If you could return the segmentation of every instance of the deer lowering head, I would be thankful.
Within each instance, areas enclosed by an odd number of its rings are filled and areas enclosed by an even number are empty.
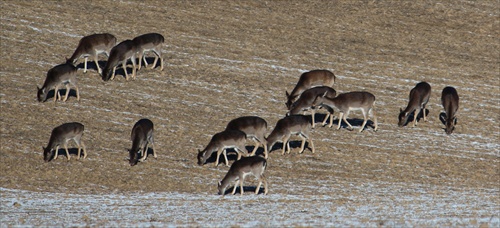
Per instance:
[[[198,150],[198,154],[197,159],[200,166],[204,165],[211,156],[213,152],[217,152],[217,157],[215,162],[215,166],[217,166],[219,162],[219,158],[222,153],[224,155],[225,161],[226,166],[229,166],[227,157],[226,150],[230,148],[234,148],[238,155],[237,160],[238,160],[243,156],[246,151],[245,147],[246,139],[246,134],[239,130],[225,130],[214,135],[211,139],[208,145],[202,151]]]
[[[77,99],[78,100],[80,99],[79,94],[79,90],[77,84],[77,79],[76,74],[78,69],[70,63],[65,63],[56,66],[52,68],[48,71],[44,84],[41,88],[37,87],[38,92],[37,93],[37,97],[39,102],[43,102],[47,100],[47,96],[50,90],[54,89],[54,103],[57,100],[61,100],[61,97],[59,93],[59,88],[63,86],[66,88],[66,93],[63,101],[66,101],[68,97],[70,89],[70,85],[75,87]]]
[[[52,131],[47,147],[43,147],[43,151],[44,160],[47,162],[51,160],[54,154],[54,160],[57,159],[58,154],[59,146],[63,146],[65,150],[68,160],[70,160],[69,152],[67,147],[70,140],[72,140],[77,144],[78,148],[78,155],[77,159],[80,159],[81,149],[83,149],[83,158],[86,159],[87,155],[84,143],[81,140],[82,134],[83,136],[84,126],[80,123],[72,122],[70,123],[66,123],[54,128]]]
[[[116,37],[114,35],[107,33],[100,34],[94,34],[81,38],[77,47],[73,54],[67,61],[75,65],[79,58],[84,58],[84,74],[87,70],[87,61],[89,56],[93,57],[99,74],[102,74],[102,71],[99,65],[98,60],[98,54],[103,53],[109,58],[109,52],[115,45],[117,41]]]
[[[115,72],[118,65],[121,64],[125,74],[127,81],[129,78],[126,67],[128,59],[130,59],[132,63],[132,78],[135,79],[136,70],[135,55],[137,51],[135,43],[131,40],[125,40],[120,43],[111,49],[109,58],[103,71],[102,76],[104,81],[113,80],[115,76]]]
[[[321,106],[317,107],[313,106],[313,102],[316,98],[318,96],[322,95],[326,93],[326,97],[333,98],[336,96],[336,92],[333,88],[326,86],[318,86],[320,87],[315,87],[305,90],[293,104],[289,107],[289,111],[286,115],[293,115],[300,114],[300,112],[304,112],[309,111],[311,112],[312,122],[312,128],[316,127],[315,126],[315,113],[316,109],[323,107]],[[328,114],[324,118],[322,125],[325,125],[327,120],[330,118],[330,128],[333,123],[333,110],[327,106],[322,106],[328,110]]]
[[[156,65],[158,58],[160,59],[160,70],[163,70],[163,60],[161,56],[161,47],[164,42],[164,38],[161,34],[155,33],[148,33],[134,38],[133,41],[136,45],[137,50],[138,54],[138,61],[139,59],[138,70],[141,70],[142,57],[146,68],[148,65],[146,58],[144,54],[145,52],[152,51],[155,55],[155,59],[152,65],[153,69]]]
[[[325,70],[311,70],[313,71],[306,72],[301,75],[298,82],[290,94],[286,91],[287,100],[286,105],[289,109],[294,100],[304,91],[310,88],[320,86],[327,86],[332,87],[335,82],[335,75],[331,71]]]
[[[367,116],[371,113],[373,115],[374,129],[377,132],[378,125],[376,115],[373,109],[375,100],[375,96],[369,92],[359,91],[353,92],[343,93],[334,98],[330,98],[326,97],[326,94],[317,97],[313,103],[315,105],[325,105],[333,109],[339,110],[339,120],[337,129],[340,129],[342,120],[350,127],[348,129],[352,130],[354,128],[352,126],[346,119],[350,112],[354,110],[361,110],[363,114],[364,120],[359,132],[362,132],[368,120]]]
[[[268,150],[266,141],[265,136],[267,129],[267,122],[262,118],[255,116],[244,116],[231,120],[226,127],[226,130],[239,130],[245,133],[247,137],[255,141],[255,145],[253,150],[249,156],[254,156],[259,146],[262,145],[264,151],[264,155],[266,159],[268,156]]]
[[[156,151],[154,147],[154,126],[152,121],[148,119],[141,119],[134,125],[131,133],[132,147],[129,151],[130,158],[128,163],[132,166],[136,165],[139,161],[143,162],[147,157],[148,145],[151,145],[153,152],[154,158],[157,158]],[[139,160],[139,153],[141,154],[141,158]]]
[[[442,92],[441,101],[444,108],[446,114],[445,123],[445,129],[447,134],[451,134],[455,128],[456,120],[456,112],[458,111],[459,105],[459,97],[457,92],[455,88],[451,87],[445,87]]]
[[[299,153],[303,153],[305,149],[305,142],[308,141],[313,154],[315,152],[314,145],[312,140],[310,136],[311,126],[311,120],[308,116],[300,115],[290,115],[278,120],[277,124],[273,130],[267,138],[267,146],[269,151],[271,151],[274,144],[279,141],[283,142],[282,155],[286,153],[290,153],[290,149],[289,140],[292,135],[297,135],[302,138],[301,148]]]
[[[425,111],[425,107],[430,97],[431,93],[431,86],[426,82],[420,82],[410,91],[409,100],[408,104],[405,110],[400,109],[400,113],[398,118],[399,120],[398,125],[401,127],[406,124],[411,113],[413,113],[413,126],[417,126],[417,117],[421,110],[423,113],[424,121],[427,121]]]
[[[243,195],[244,190],[243,187],[243,183],[247,175],[251,175],[255,176],[259,182],[254,193],[258,195],[260,188],[261,184],[264,183],[264,194],[266,195],[268,192],[268,186],[266,178],[264,174],[267,166],[267,162],[265,158],[258,156],[253,156],[249,157],[244,157],[239,160],[234,162],[225,176],[222,181],[218,182],[218,191],[219,195],[225,195],[226,189],[234,183],[232,194],[235,194],[238,183],[240,187],[240,195]]]

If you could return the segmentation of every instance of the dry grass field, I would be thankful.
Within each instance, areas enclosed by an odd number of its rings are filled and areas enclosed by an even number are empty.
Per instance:
[[[0,151],[1,227],[18,226],[262,226],[445,226],[498,227],[500,223],[500,143],[500,38],[498,1],[270,1],[8,1],[1,1],[0,68]],[[217,196],[217,183],[229,169],[222,164],[215,168],[212,161],[202,167],[196,164],[197,150],[205,147],[213,134],[223,130],[230,120],[239,116],[256,115],[268,120],[268,133],[286,113],[285,92],[292,90],[301,73],[315,69],[328,69],[336,74],[336,92],[369,91],[375,95],[379,129],[376,133],[369,127],[361,133],[356,132],[363,118],[360,112],[352,111],[348,119],[355,124],[355,131],[317,126],[312,132],[316,153],[298,154],[299,138],[294,136],[291,154],[281,155],[281,144],[276,145],[270,155],[267,172],[270,188],[268,195],[253,195],[251,191],[256,182],[250,179],[246,182],[249,187],[244,196]],[[104,82],[90,61],[91,70],[84,74],[80,60],[78,75],[81,101],[72,96],[65,102],[37,102],[36,87],[42,85],[48,70],[71,56],[82,36],[102,32],[114,34],[119,42],[149,32],[161,33],[165,38],[163,50],[165,69],[140,69],[135,80],[126,81],[121,71],[114,81]],[[61,149],[59,158],[50,162],[43,162],[42,146],[46,146],[53,128],[63,123],[75,121],[85,124],[84,140],[88,154],[87,160],[77,160],[74,148],[69,162]],[[150,158],[132,168],[127,160],[132,125],[141,118],[150,118],[155,124],[155,139],[158,159]],[[427,81],[432,87],[428,122],[420,121],[417,127],[397,127],[398,110],[406,106],[410,89],[421,81]],[[443,109],[440,103],[441,90],[446,86],[455,86],[460,96],[457,127],[453,135],[446,135],[438,117]],[[100,55],[99,65],[104,66],[107,59]],[[231,164],[236,156],[229,156]]]

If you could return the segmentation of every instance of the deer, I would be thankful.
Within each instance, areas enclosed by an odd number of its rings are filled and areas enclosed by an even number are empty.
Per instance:
[[[331,87],[334,85],[336,77],[331,71],[327,70],[313,70],[304,73],[301,75],[298,82],[290,94],[286,91],[287,100],[286,105],[289,109],[294,100],[304,91],[310,88],[320,86],[327,86]]]
[[[409,96],[409,101],[407,107],[403,111],[400,107],[400,113],[398,117],[399,121],[398,124],[401,128],[407,123],[410,113],[414,112],[413,113],[413,127],[417,126],[417,116],[422,110],[423,114],[424,121],[427,121],[427,116],[425,112],[425,107],[429,100],[431,93],[431,86],[426,82],[419,82],[415,87],[411,89]]]
[[[306,90],[301,94],[297,100],[290,105],[288,115],[293,115],[298,114],[302,111],[304,112],[309,111],[311,112],[312,120],[312,128],[316,127],[315,126],[315,113],[316,107],[312,105],[313,101],[319,95],[326,94],[327,97],[332,98],[336,97],[336,92],[333,88],[326,86],[321,86],[317,87],[314,87]],[[323,107],[327,109],[328,113],[325,117],[322,123],[323,127],[325,125],[327,120],[330,118],[330,128],[333,123],[333,109],[326,106]]]
[[[157,158],[156,149],[155,151],[153,138],[154,136],[154,126],[152,121],[148,119],[141,119],[135,123],[132,129],[131,135],[132,145],[131,149],[129,151],[130,158],[128,163],[132,166],[136,165],[139,161],[143,162],[147,157],[148,145],[151,145],[153,151],[153,155],[155,159]],[[141,158],[139,160],[139,153],[141,154]]]
[[[260,156],[252,156],[250,157],[244,157],[239,160],[234,162],[231,166],[229,170],[222,180],[218,182],[218,194],[224,196],[227,188],[234,182],[234,185],[232,193],[234,196],[238,183],[240,187],[240,195],[243,195],[244,190],[243,187],[243,183],[247,175],[251,175],[255,176],[259,182],[255,190],[255,194],[259,194],[260,187],[264,182],[264,195],[267,195],[268,191],[268,185],[267,180],[264,174],[267,166],[267,160]]]
[[[104,81],[113,80],[115,76],[115,72],[118,65],[121,64],[125,74],[127,82],[129,78],[126,67],[128,58],[130,59],[133,65],[132,70],[132,78],[135,79],[136,69],[135,55],[137,51],[135,43],[131,40],[125,40],[120,43],[112,48],[110,52],[110,55],[106,64],[103,70],[102,75]]]
[[[252,139],[255,143],[254,149],[250,154],[250,156],[254,156],[257,150],[261,144],[264,149],[264,156],[267,160],[268,156],[268,149],[266,144],[265,134],[267,130],[267,122],[262,118],[255,116],[244,116],[231,120],[227,125],[225,130],[239,130],[245,133],[247,137]]]
[[[222,153],[225,159],[225,164],[229,167],[226,151],[227,149],[234,148],[238,155],[237,160],[241,158],[246,151],[245,147],[246,139],[247,138],[245,133],[239,130],[226,130],[215,134],[211,139],[208,145],[201,151],[198,148],[198,155],[197,157],[198,161],[198,165],[202,166],[206,163],[207,159],[211,156],[213,152],[217,151],[217,157],[215,163],[216,168],[219,163],[219,158]]]
[[[78,148],[78,155],[77,159],[79,160],[81,155],[81,151],[83,148],[83,160],[87,157],[86,149],[84,144],[81,140],[84,130],[84,125],[75,121],[70,123],[65,123],[61,125],[56,127],[52,130],[50,138],[47,147],[42,147],[43,151],[44,161],[48,162],[51,161],[52,156],[54,155],[53,161],[57,159],[59,147],[62,145],[66,151],[67,160],[70,160],[69,152],[67,147],[70,140],[72,140],[77,144]]]
[[[44,102],[47,100],[47,96],[50,90],[54,89],[54,103],[57,100],[61,100],[61,96],[59,93],[59,89],[61,86],[65,86],[66,92],[64,99],[61,101],[66,101],[69,95],[70,89],[70,85],[75,87],[78,102],[80,100],[79,91],[77,84],[77,68],[70,63],[62,63],[64,64],[57,65],[50,69],[47,73],[45,81],[41,88],[37,86],[37,97],[39,102]]]
[[[457,118],[456,117],[456,113],[459,107],[459,97],[457,92],[455,88],[454,87],[446,86],[442,91],[441,102],[444,108],[446,117],[445,118],[445,130],[448,135],[452,133],[455,128]]]
[[[144,53],[148,51],[152,51],[155,55],[155,59],[153,63],[151,68],[155,68],[158,58],[160,59],[160,71],[164,70],[163,69],[163,60],[161,56],[161,46],[164,42],[164,38],[161,34],[155,33],[148,33],[135,37],[132,41],[136,44],[139,62],[138,66],[138,70],[141,70],[142,57],[146,68],[148,65]]]
[[[286,153],[290,153],[290,149],[289,140],[292,135],[297,135],[302,138],[301,148],[299,152],[300,154],[304,152],[305,148],[305,142],[308,141],[313,154],[315,152],[314,145],[312,140],[310,136],[311,126],[311,120],[308,116],[302,115],[289,115],[277,121],[276,125],[273,130],[267,138],[267,146],[270,152],[274,144],[280,140],[283,144],[282,151],[282,155]]]
[[[79,58],[84,58],[84,73],[88,72],[87,71],[87,65],[88,57],[93,56],[99,74],[102,74],[102,71],[99,65],[98,60],[98,54],[104,53],[109,59],[109,52],[116,44],[117,40],[115,36],[111,34],[107,33],[100,34],[94,34],[83,37],[80,41],[76,49],[73,54],[67,61],[75,65]]]
[[[343,121],[349,126],[347,130],[353,130],[353,127],[346,119],[350,112],[354,110],[361,110],[364,118],[362,125],[359,132],[363,131],[368,120],[367,115],[371,113],[373,117],[374,127],[374,131],[377,131],[378,125],[376,115],[373,109],[375,100],[375,96],[371,93],[363,91],[356,91],[354,92],[343,93],[334,98],[330,98],[326,96],[326,93],[322,95],[317,97],[313,103],[313,105],[321,105],[330,107],[330,108],[339,110],[339,113],[337,131],[341,126],[341,122]]]

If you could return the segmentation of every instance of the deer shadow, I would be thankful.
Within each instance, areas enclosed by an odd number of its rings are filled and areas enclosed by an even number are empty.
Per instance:
[[[51,155],[50,161],[54,160],[54,158],[56,154],[56,152],[59,160],[61,156],[67,159],[65,149],[60,147],[57,151],[54,150]],[[71,158],[71,155],[73,155],[77,156],[78,154],[78,148],[68,148],[68,152]],[[83,148],[81,148],[81,152],[80,157],[83,157]]]
[[[237,153],[235,149],[229,148],[230,149],[226,149],[227,159],[228,157],[228,163],[233,160],[236,161],[237,159]],[[217,153],[216,151],[211,154],[211,155],[205,162],[205,164],[212,163],[216,163]],[[225,164],[224,156],[222,152],[219,158],[219,166],[222,162],[222,164]]]
[[[152,65],[154,61],[155,57],[146,57],[146,63],[148,64],[147,68],[155,69],[156,68],[159,66],[161,66],[161,61],[160,63],[161,59],[159,57],[158,60],[155,66],[151,68]],[[136,63],[139,64],[140,61],[142,64],[142,66],[141,71],[144,68],[146,68],[144,63],[143,59],[137,59]]]
[[[290,150],[301,147],[302,140],[289,140]],[[281,151],[282,151],[285,144],[281,142],[278,142],[274,144],[272,148],[268,148],[268,153],[271,153],[275,147],[279,148],[280,150]],[[309,148],[310,150],[309,144],[310,143],[306,141],[305,145],[304,146],[304,150],[308,149]]]
[[[439,114],[439,119],[444,126],[446,127],[446,117],[447,119],[446,111],[445,113],[444,111]],[[455,118],[454,123],[456,126],[457,122],[457,118]]]
[[[430,110],[428,109],[424,109],[423,112],[421,110],[417,115],[417,122],[421,122],[419,121],[424,117],[424,113],[425,111],[425,116],[429,117]],[[407,126],[407,124],[411,123],[413,121],[414,117],[414,112],[411,112],[408,116],[407,120],[405,124],[402,126]]]
[[[257,146],[258,147],[256,151],[255,155],[264,155],[265,151],[262,147]],[[245,150],[246,149],[248,153],[246,154],[248,155],[254,150],[256,146],[249,146],[245,146]]]
[[[87,61],[87,70],[93,70],[97,72],[97,65],[95,64],[99,64],[99,66],[102,70],[104,68],[107,62],[108,61],[99,61],[99,59],[97,63],[96,63],[93,61]],[[75,66],[76,68],[80,69],[84,69],[85,65],[84,66],[84,62],[80,62],[79,64]]]
[[[363,123],[364,120],[363,119],[355,118],[351,118],[353,119],[346,118],[347,121],[354,127],[361,127]],[[349,126],[343,121],[340,119],[337,119],[333,120],[332,128],[338,126],[339,121],[341,121],[340,123],[341,128],[345,128],[349,130],[355,130],[353,129],[348,129]],[[370,119],[368,119],[366,124],[365,127],[369,127],[374,128],[374,122]],[[327,123],[322,127],[324,127],[328,126],[329,122],[328,120]]]
[[[54,99],[55,93],[55,89],[48,91],[46,99],[43,101],[45,102],[49,100]],[[68,100],[71,97],[77,97],[76,90],[73,88],[68,89],[70,90],[68,96]],[[63,89],[59,89],[58,91],[61,96],[61,100],[62,98],[63,100],[66,93],[67,89],[64,87]]]
[[[226,189],[226,191],[222,194],[224,195],[232,193],[232,192],[236,187],[235,195],[239,195],[240,193],[240,187],[239,185],[237,186],[233,186],[232,188]],[[243,192],[250,192],[255,193],[256,189],[256,186],[243,186]],[[262,185],[261,188],[259,190],[258,194],[264,193],[264,188]]]

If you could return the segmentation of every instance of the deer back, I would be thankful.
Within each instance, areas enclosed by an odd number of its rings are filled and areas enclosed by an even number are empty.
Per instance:
[[[161,34],[155,33],[147,33],[149,34],[144,34],[136,37],[132,40],[136,45],[138,50],[137,51],[149,50],[154,48],[158,46],[163,43],[164,43],[164,38]]]
[[[47,73],[43,86],[40,88],[38,88],[37,97],[39,102],[45,101],[49,91],[54,88],[58,85],[64,85],[70,83],[76,84],[77,80],[76,73],[77,75],[77,68],[73,64],[69,63],[62,63],[64,64],[57,65],[50,69]]]
[[[287,102],[286,104],[289,109],[290,106],[296,97],[297,97],[304,91],[310,88],[320,86],[327,86],[332,87],[335,82],[335,75],[331,71],[325,70],[311,70],[313,71],[306,72],[301,75],[298,82],[290,94],[286,91],[287,98]]]
[[[68,140],[74,139],[79,142],[83,134],[84,129],[84,125],[80,123],[76,122],[72,122],[68,123],[65,123],[61,125],[56,127],[52,130],[50,138],[47,147],[44,147],[44,160],[47,161],[49,160],[52,154],[52,150],[56,148],[57,146],[65,144]]]
[[[244,116],[231,120],[226,127],[226,130],[239,130],[244,132],[247,136],[247,137],[252,136],[258,136],[262,135],[263,136],[267,130],[267,123],[263,118],[255,116]]]
[[[253,156],[249,157],[243,157],[239,160],[234,162],[231,166],[229,170],[224,177],[218,184],[219,195],[223,195],[228,186],[232,184],[238,177],[242,182],[245,175],[251,174],[257,177],[259,177],[264,174],[265,170],[267,166],[267,161],[265,158],[258,156]]]
[[[240,148],[245,148],[246,138],[247,138],[245,133],[239,130],[227,130],[214,134],[209,143],[202,151],[198,151],[198,157],[197,155],[199,165],[203,165],[213,152],[225,148],[237,147]]]
[[[132,58],[134,57],[137,50],[135,43],[131,40],[125,40],[120,43],[112,48],[110,52],[110,55],[106,64],[103,71],[103,76],[105,80],[109,80],[110,76],[111,78],[112,69],[120,63],[127,60],[127,59]]]
[[[302,93],[298,99],[289,107],[289,115],[293,115],[298,114],[302,111],[309,109],[314,106],[313,103],[316,98],[316,97],[320,96],[325,95],[326,97],[333,98],[336,96],[336,92],[333,88],[326,86],[318,86],[320,87],[315,87],[308,89]]]
[[[445,121],[446,131],[447,134],[451,134],[454,129],[456,118],[456,113],[459,107],[459,97],[457,92],[455,88],[451,87],[445,87],[442,92],[441,101],[443,106],[446,113],[446,117]]]
[[[79,42],[78,46],[73,54],[68,60],[74,64],[80,56],[86,56],[95,55],[99,52],[107,52],[114,47],[117,41],[116,37],[114,35],[107,33],[103,33],[101,34],[94,34],[87,36],[83,37]]]

